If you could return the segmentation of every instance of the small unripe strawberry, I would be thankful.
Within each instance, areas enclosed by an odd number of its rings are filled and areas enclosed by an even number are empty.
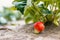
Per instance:
[[[36,22],[34,25],[34,33],[39,33],[43,31],[45,27],[43,22]]]

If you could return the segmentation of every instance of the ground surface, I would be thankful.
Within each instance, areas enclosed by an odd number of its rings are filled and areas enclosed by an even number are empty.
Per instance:
[[[56,27],[52,24],[48,25],[47,24],[45,29],[42,33],[38,34],[34,34],[33,31],[33,24],[30,24],[26,25],[18,26],[22,28],[19,28],[19,30],[15,32],[7,30],[0,30],[0,40],[60,40],[60,27]]]

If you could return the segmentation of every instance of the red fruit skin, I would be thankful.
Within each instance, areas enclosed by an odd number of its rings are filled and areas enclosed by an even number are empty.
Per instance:
[[[34,25],[34,29],[35,29],[39,32],[43,31],[45,28],[44,23],[42,22],[36,22]]]

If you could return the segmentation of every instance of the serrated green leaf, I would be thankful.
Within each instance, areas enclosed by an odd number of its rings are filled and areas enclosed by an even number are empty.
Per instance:
[[[26,17],[30,12],[29,13],[29,8],[25,7],[24,16]]]
[[[57,20],[54,20],[53,23],[57,26],[59,26],[59,24]]]
[[[26,23],[28,23],[33,20],[32,19],[31,17],[27,17],[25,20]]]
[[[60,17],[60,13],[58,13],[57,12],[56,17]]]

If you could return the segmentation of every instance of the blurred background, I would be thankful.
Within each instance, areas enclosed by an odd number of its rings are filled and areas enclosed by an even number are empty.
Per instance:
[[[8,23],[8,21],[13,21],[20,20],[23,14],[23,11],[25,10],[23,10],[26,4],[26,1],[25,0],[21,0],[21,3],[20,0],[0,0],[0,25],[3,25]],[[21,10],[20,11],[20,9],[21,9]]]

